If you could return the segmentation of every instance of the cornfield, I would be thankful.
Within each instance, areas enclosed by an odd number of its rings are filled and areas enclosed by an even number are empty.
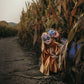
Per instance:
[[[51,28],[55,29],[56,30],[61,33],[60,34],[61,38],[66,38],[68,40],[67,55],[66,60],[67,58],[66,65],[66,71],[68,75],[66,76],[70,76],[74,84],[76,83],[79,84],[84,83],[84,75],[83,77],[84,71],[84,67],[83,69],[84,63],[84,51],[83,53],[84,47],[84,0],[35,0],[37,1],[32,0],[33,2],[31,4],[28,2],[25,3],[27,11],[22,10],[22,14],[20,20],[19,27],[19,31],[18,33],[19,39],[21,43],[22,44],[30,49],[31,47],[35,48],[38,52],[42,52],[40,51],[41,41],[41,34],[45,31],[46,31]],[[75,48],[75,52],[76,58],[73,60],[72,61],[69,59],[69,51],[71,48],[74,41]],[[77,50],[77,46],[78,44],[82,44],[81,45],[79,49],[80,50]],[[76,74],[74,77],[72,73]],[[73,66],[71,62],[73,61]],[[80,76],[78,75],[81,74]],[[71,79],[70,82],[71,84]],[[69,84],[69,82],[67,83]]]
[[[60,31],[60,34],[61,38],[65,38],[67,39],[69,44],[68,43],[67,58],[67,67],[66,65],[67,71],[71,73],[72,69],[71,67],[72,67],[71,65],[70,68],[71,68],[70,70],[68,65],[70,64],[69,61],[70,63],[69,56],[69,51],[72,46],[73,41],[75,45],[75,50],[76,50],[75,52],[76,56],[75,61],[73,66],[77,65],[78,65],[82,62],[79,60],[84,60],[84,55],[83,51],[84,47],[84,0],[35,0],[37,1],[32,0],[33,2],[31,4],[28,2],[25,3],[27,11],[23,11],[25,10],[23,9],[21,14],[22,14],[20,19],[19,26],[19,30],[18,34],[20,42],[25,46],[29,48],[33,47],[38,51],[40,52],[40,49],[39,51],[41,44],[41,34],[45,31],[51,28],[56,29],[59,33]],[[81,69],[82,71],[82,67],[79,71],[76,72],[76,68],[78,71],[78,66],[76,66],[75,69],[72,70],[77,73],[77,72],[82,74]],[[77,45],[80,44],[81,44],[81,46],[78,51],[77,49]],[[79,80],[78,81],[78,82],[82,80],[81,79]],[[77,76],[76,81],[78,78]],[[74,79],[73,82],[75,82]],[[84,70],[83,73],[84,75]]]
[[[84,15],[84,11],[83,0],[56,0],[36,0],[36,2],[33,0],[33,3],[26,2],[26,7],[27,11],[22,10],[22,14],[20,19],[19,28],[20,29],[18,34],[19,34],[20,39],[23,44],[27,46],[27,45],[30,46],[28,45],[34,46],[37,42],[41,42],[40,39],[40,37],[42,33],[43,32],[50,28],[52,28],[58,30],[60,32],[62,39],[63,37],[68,38],[69,33],[72,28],[73,28],[77,21],[78,21],[79,17]]]

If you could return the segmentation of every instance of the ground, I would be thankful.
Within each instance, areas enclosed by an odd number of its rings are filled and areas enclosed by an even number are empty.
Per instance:
[[[9,37],[11,38],[0,39],[0,84],[65,84],[62,82],[57,80],[59,79],[54,76],[44,76],[41,72],[40,74],[39,67],[40,67],[39,63],[39,59],[36,53],[32,50],[27,50],[20,46],[18,42],[18,37]]]

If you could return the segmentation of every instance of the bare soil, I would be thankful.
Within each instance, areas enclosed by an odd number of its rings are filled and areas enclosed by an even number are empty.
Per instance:
[[[39,67],[40,67],[39,63],[39,59],[36,53],[32,50],[26,50],[22,47],[19,45],[18,40],[17,42],[18,37],[9,37],[11,38],[0,39],[0,84],[65,84],[61,81],[59,81],[57,77],[53,76],[44,76],[41,72],[40,74]]]

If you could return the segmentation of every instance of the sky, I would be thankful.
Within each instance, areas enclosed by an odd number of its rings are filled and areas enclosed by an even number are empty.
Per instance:
[[[26,10],[25,1],[28,2],[26,1],[30,2],[33,0],[0,0],[0,21],[14,22],[17,23],[20,21],[21,12],[24,7],[24,10]]]

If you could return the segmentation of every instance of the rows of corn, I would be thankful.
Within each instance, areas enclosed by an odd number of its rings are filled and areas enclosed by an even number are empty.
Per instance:
[[[29,48],[33,47],[39,52],[40,52],[41,40],[41,34],[45,31],[46,31],[50,28],[52,28],[56,30],[60,33],[61,38],[66,38],[68,41],[67,60],[66,65],[67,63],[66,70],[68,73],[68,77],[70,76],[74,84],[82,84],[79,82],[83,81],[84,76],[81,74],[84,74],[84,67],[83,69],[81,68],[80,70],[79,66],[81,66],[82,67],[84,63],[83,64],[84,56],[84,24],[84,0],[36,0],[32,0],[32,2],[31,4],[28,2],[25,3],[26,7],[26,11],[24,11],[24,8],[22,11],[19,24],[18,26],[19,30],[18,34],[20,43],[25,46]],[[68,59],[69,55],[69,51],[72,46],[73,41],[75,44],[75,48],[76,52],[75,53],[77,56],[75,63],[78,66],[74,65],[73,65],[74,67],[72,71],[72,65],[69,68],[69,64],[70,64]],[[80,43],[82,44],[78,52],[77,50],[77,44],[81,44]],[[76,75],[73,76],[72,72]],[[80,74],[82,75],[79,75]]]
[[[30,48],[31,47],[36,46],[36,45],[41,43],[41,36],[42,32],[43,32],[49,29],[50,28],[52,28],[58,30],[60,32],[61,38],[68,38],[70,43],[71,41],[74,37],[74,34],[77,33],[81,33],[82,34],[81,37],[84,34],[81,32],[83,28],[79,28],[75,31],[73,31],[76,33],[74,33],[69,31],[71,31],[71,29],[73,29],[75,24],[79,24],[78,25],[80,24],[76,22],[78,21],[80,17],[83,17],[84,13],[84,5],[83,0],[35,0],[37,1],[32,0],[32,3],[31,4],[28,2],[25,3],[26,7],[26,11],[24,11],[24,8],[22,11],[19,24],[19,33],[18,33],[20,40],[21,43]],[[77,36],[74,38],[78,37],[80,38],[80,34],[79,36]],[[70,38],[71,36],[72,38]],[[70,34],[71,33],[73,34]]]

